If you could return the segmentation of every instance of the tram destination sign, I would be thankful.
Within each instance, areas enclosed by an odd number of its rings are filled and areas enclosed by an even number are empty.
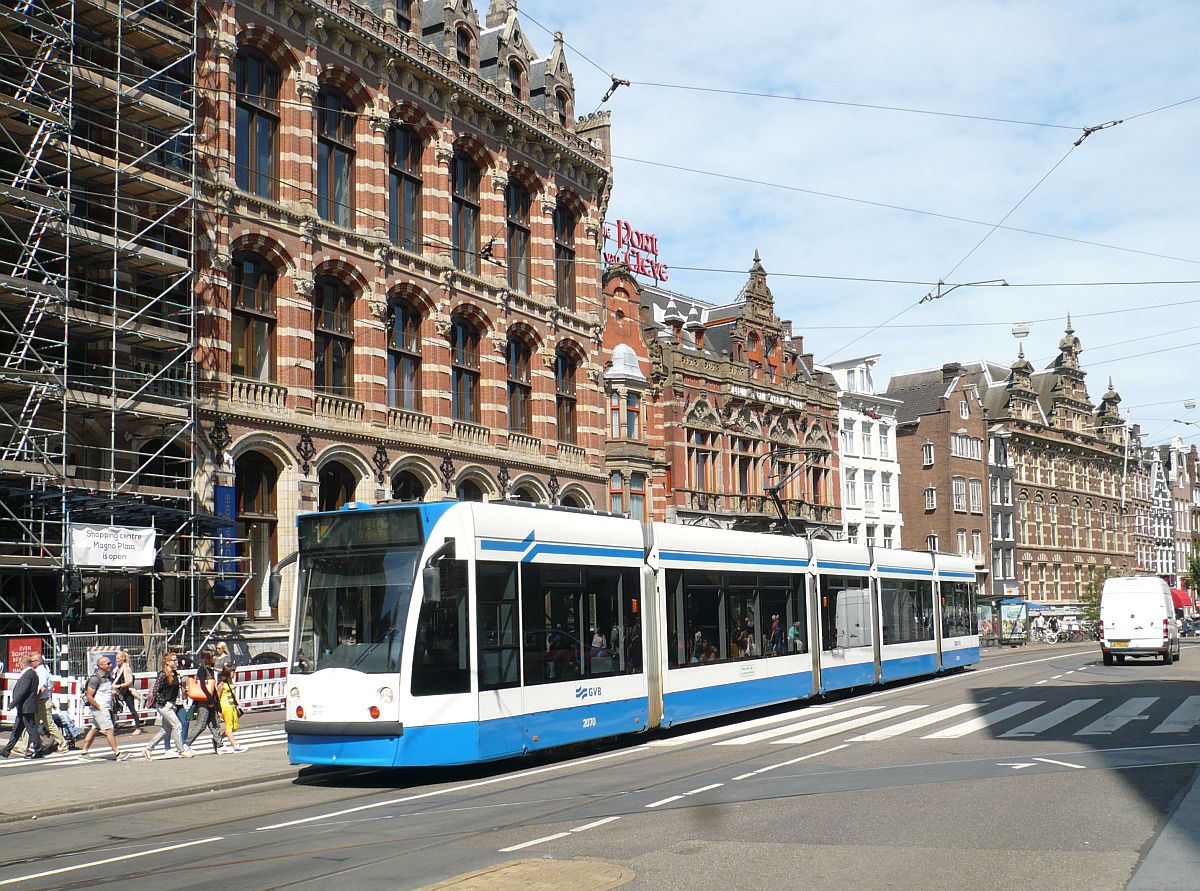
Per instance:
[[[71,562],[74,566],[96,568],[145,568],[154,566],[156,552],[156,528],[108,525],[72,524],[70,528]]]

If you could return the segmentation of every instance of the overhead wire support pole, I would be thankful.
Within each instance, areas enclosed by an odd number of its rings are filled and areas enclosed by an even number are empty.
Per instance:
[[[946,288],[944,282],[939,279],[934,290],[929,292],[918,301],[918,305],[937,300],[957,289],[963,287],[995,285],[1007,287],[1009,283],[1004,278],[999,279],[970,282],[958,283]]]
[[[1074,147],[1078,147],[1091,135],[1096,132],[1114,127],[1124,122],[1124,119],[1117,119],[1097,125],[1083,128],[1082,135],[1073,143]]]

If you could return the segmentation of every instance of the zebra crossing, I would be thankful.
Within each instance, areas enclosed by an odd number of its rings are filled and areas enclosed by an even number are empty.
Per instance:
[[[1055,705],[1042,698],[1001,703],[992,701],[966,702],[940,708],[922,704],[896,706],[864,705],[806,715],[801,712],[771,719],[777,726],[746,733],[748,726],[736,725],[702,731],[695,736],[714,746],[747,746],[762,742],[774,746],[799,745],[840,735],[864,728],[871,728],[846,740],[853,743],[879,742],[907,735],[926,740],[953,740],[990,730],[1000,739],[1022,739],[1078,737],[1082,740],[1113,735],[1136,722],[1144,722],[1151,734],[1180,736],[1200,731],[1200,694],[1174,703],[1155,696],[1135,697],[1081,698]],[[669,741],[675,745],[692,741],[686,735]]]
[[[114,761],[114,757],[103,736],[96,736],[90,751],[92,758],[88,760],[80,758],[77,750],[56,752],[37,760],[29,760],[15,753],[8,760],[0,760],[0,769],[68,767]],[[280,724],[240,729],[236,734],[239,745],[251,750],[286,744],[286,734]],[[145,761],[144,753],[153,733],[137,737],[125,736],[118,737],[118,744],[122,752],[130,754],[130,760]],[[199,757],[214,756],[209,735],[206,731],[194,742],[193,751]],[[174,760],[179,757],[173,752],[165,753],[161,741],[152,754],[153,761]],[[219,757],[238,757],[238,754],[223,754]]]

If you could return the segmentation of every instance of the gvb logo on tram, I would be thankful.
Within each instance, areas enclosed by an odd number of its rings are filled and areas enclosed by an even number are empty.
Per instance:
[[[974,560],[956,555],[873,548],[861,544],[634,520],[599,512],[498,503],[440,502],[378,505],[357,504],[298,517],[299,554],[280,562],[272,576],[272,600],[277,600],[280,566],[296,561],[286,725],[289,757],[294,763],[348,766],[435,766],[496,760],[591,740],[638,734],[779,703],[958,670],[980,661]]]

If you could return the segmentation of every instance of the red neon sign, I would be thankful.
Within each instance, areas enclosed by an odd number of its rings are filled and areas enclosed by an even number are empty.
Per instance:
[[[669,276],[668,267],[659,260],[657,235],[636,230],[628,221],[616,220],[616,252],[604,252],[604,259],[607,264],[625,263],[634,274],[652,277],[656,282],[667,281]],[[604,237],[606,241],[611,240],[611,231],[605,226]]]

